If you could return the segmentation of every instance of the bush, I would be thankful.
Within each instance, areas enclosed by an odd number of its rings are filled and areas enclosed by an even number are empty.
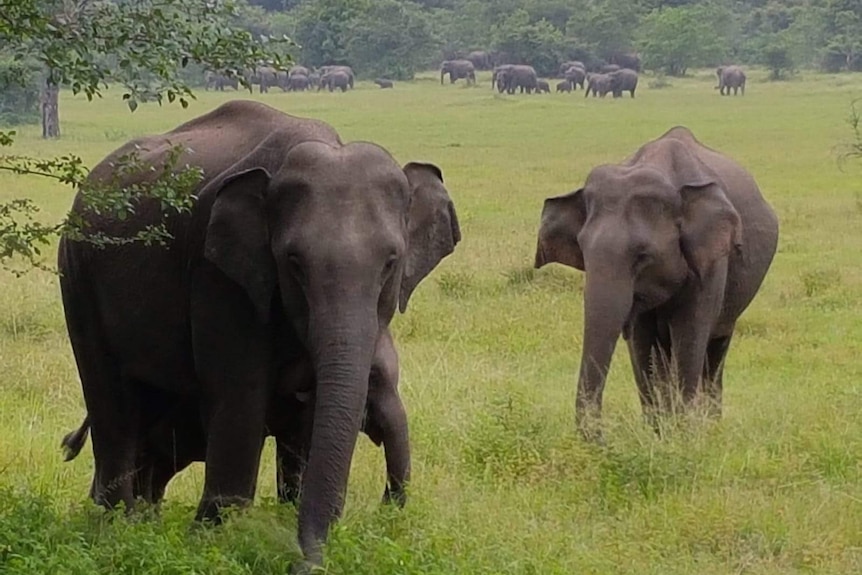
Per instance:
[[[0,125],[16,125],[39,122],[40,116],[39,99],[40,93],[40,77],[37,66],[30,62],[19,62],[7,57],[0,57]]]

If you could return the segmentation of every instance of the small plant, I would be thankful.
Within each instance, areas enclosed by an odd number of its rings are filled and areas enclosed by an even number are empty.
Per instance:
[[[473,275],[467,272],[441,272],[436,281],[444,295],[451,298],[458,299],[464,298],[469,294],[473,287]]]

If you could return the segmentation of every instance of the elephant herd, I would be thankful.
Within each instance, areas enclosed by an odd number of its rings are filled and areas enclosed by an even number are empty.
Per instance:
[[[120,236],[164,221],[171,234],[166,246],[131,242],[98,247],[79,238],[62,238],[58,256],[63,307],[88,413],[81,427],[63,440],[68,460],[75,457],[91,434],[95,465],[89,497],[105,507],[160,501],[171,478],[193,461],[205,461],[205,480],[196,519],[218,521],[225,506],[248,504],[254,497],[264,437],[276,437],[279,500],[298,504],[298,539],[305,559],[295,569],[302,573],[321,563],[328,530],[342,513],[352,456],[359,431],[384,448],[387,479],[383,499],[403,506],[412,469],[407,416],[398,392],[399,359],[389,325],[397,309],[403,314],[417,285],[462,241],[459,220],[440,168],[424,161],[399,165],[388,151],[370,142],[345,143],[326,122],[287,115],[261,103],[233,100],[164,134],[134,139],[108,156],[91,171],[91,180],[138,186],[158,173],[177,144],[186,150],[180,160],[203,171],[191,211],[164,216],[157,199],[144,200],[124,221],[87,208],[80,193],[71,208],[92,234]],[[644,414],[654,418],[668,412],[667,391],[676,385],[685,407],[705,397],[720,415],[724,361],[737,319],[757,293],[775,253],[779,223],[750,174],[733,160],[701,144],[688,129],[676,126],[617,165],[596,166],[577,191],[545,200],[541,215],[534,267],[557,262],[586,272],[584,337],[576,404],[577,423],[585,438],[598,437],[603,386],[619,336],[628,344]],[[135,150],[152,170],[117,173],[114,160]]]
[[[331,92],[338,90],[344,92],[355,87],[355,75],[353,70],[350,66],[342,65],[333,65],[323,66],[314,70],[302,65],[296,65],[285,71],[268,66],[261,66],[252,71],[247,71],[244,75],[244,79],[251,85],[258,85],[260,93],[267,93],[271,87],[277,87],[286,92],[299,92],[309,90],[319,91],[326,89]],[[209,71],[204,75],[205,89],[224,91],[225,87],[231,87],[236,91],[240,85],[237,78]],[[379,77],[375,82],[378,86],[384,89],[393,87],[393,81]]]

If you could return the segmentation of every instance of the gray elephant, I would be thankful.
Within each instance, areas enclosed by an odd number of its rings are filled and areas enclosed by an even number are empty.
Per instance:
[[[582,69],[586,74],[586,67],[582,61],[576,60],[569,60],[571,61],[566,61],[560,64],[558,76],[560,77],[564,77],[567,71],[571,68],[576,67]]]
[[[492,90],[495,86],[501,94],[505,89],[505,82],[501,78],[504,73],[509,70],[514,66],[510,64],[504,64],[495,67],[492,72],[491,84]]]
[[[621,66],[620,68],[633,70],[637,72],[641,72],[641,57],[636,53],[629,53],[619,52],[612,55],[609,59],[609,64]]]
[[[476,70],[488,70],[492,68],[492,56],[489,52],[482,50],[477,50],[471,52],[464,57],[464,59],[470,61],[474,66]]]
[[[468,60],[447,60],[442,62],[440,72],[440,83],[443,84],[444,76],[449,75],[450,84],[454,83],[459,79],[465,79],[468,84],[476,84],[475,68],[474,64]]]
[[[536,85],[535,93],[539,94],[540,93],[550,93],[550,87],[548,82],[544,80],[538,79]]]
[[[592,92],[593,97],[605,97],[607,93],[611,91],[611,77],[607,74],[589,73],[586,78],[587,84],[585,92],[585,98],[589,96]]]
[[[346,74],[348,77],[348,87],[353,90],[355,83],[355,75],[352,68],[346,65],[329,65],[320,67],[319,71],[321,75],[321,78],[328,73],[339,72]]]
[[[621,66],[614,64],[606,64],[599,67],[598,72],[604,74],[608,74],[620,70]]]
[[[388,79],[382,78],[378,78],[373,81],[377,85],[382,89],[390,89],[394,87],[393,81]]]
[[[336,132],[324,122],[290,116],[261,103],[234,100],[165,134],[135,139],[111,154],[91,171],[90,180],[121,186],[136,185],[157,174],[176,145],[186,150],[177,161],[199,168],[204,177],[192,192],[197,198],[189,211],[165,217],[158,200],[143,200],[125,220],[91,212],[78,195],[71,212],[86,223],[87,233],[117,237],[164,222],[171,235],[164,246],[136,242],[102,247],[64,237],[59,246],[60,281],[66,320],[92,429],[95,475],[92,494],[98,505],[134,507],[136,463],[152,422],[160,420],[166,405],[181,405],[184,397],[199,398],[200,420],[206,439],[206,475],[197,520],[219,520],[224,506],[249,504],[254,495],[262,443],[274,392],[286,396],[308,391],[314,395],[313,423],[298,515],[298,541],[308,563],[319,564],[329,527],[341,515],[353,451],[368,402],[391,414],[385,433],[406,446],[406,416],[392,385],[370,387],[373,377],[392,378],[387,326],[398,307],[403,312],[415,287],[461,240],[457,217],[436,165],[415,163],[399,166],[388,152],[372,143],[343,143]],[[134,152],[155,170],[115,173],[115,158]]]
[[[622,97],[622,92],[629,92],[632,98],[634,98],[638,82],[638,73],[630,69],[624,68],[608,74],[610,81],[610,90],[615,98]]]
[[[571,82],[567,80],[562,81],[557,83],[556,88],[556,93],[568,92],[572,92],[573,86]]]
[[[300,75],[308,77],[311,71],[306,67],[301,65],[296,65],[291,67],[288,71],[288,76],[291,77],[296,75]]]
[[[309,88],[313,88],[318,89],[320,86],[321,74],[316,71],[309,74],[308,78],[309,82]]]
[[[538,79],[536,71],[532,66],[524,65],[513,65],[508,68],[500,71],[498,74],[498,85],[502,79],[503,87],[508,94],[514,94],[517,90],[521,93],[531,93],[538,88]]]
[[[324,73],[320,80],[318,91],[326,87],[332,93],[335,89],[339,89],[343,92],[346,92],[350,86],[350,77],[343,71],[335,70]]]
[[[205,86],[206,91],[212,90],[223,91],[228,86],[237,91],[239,87],[239,83],[237,77],[230,77],[226,75],[210,71],[207,71],[204,76]]]
[[[586,272],[584,299],[584,336],[576,406],[578,425],[586,437],[597,437],[603,389],[616,343],[621,333],[627,342],[643,410],[648,417],[670,410],[674,381],[685,406],[690,406],[704,391],[711,402],[712,414],[720,415],[724,362],[737,320],[755,296],[774,257],[778,236],[778,220],[750,174],[735,161],[701,144],[686,127],[675,127],[654,141],[648,142],[622,164],[597,166],[589,174],[583,189],[544,201],[535,264],[537,268],[555,261]]]
[[[585,84],[586,74],[584,67],[572,66],[565,71],[564,76],[573,86],[574,89],[579,85],[583,89]]]
[[[730,95],[731,88],[733,90],[733,95],[737,95],[737,91],[741,91],[741,95],[744,96],[745,90],[746,77],[744,71],[738,66],[732,65],[730,66],[722,66],[717,68],[716,73],[719,83],[716,89],[719,89],[721,95]]]
[[[270,87],[279,86],[279,78],[278,71],[274,68],[270,66],[261,66],[256,69],[251,76],[251,84],[258,84],[260,93],[268,93]]]
[[[308,76],[297,73],[289,76],[286,80],[286,91],[304,91],[309,89],[310,85]]]

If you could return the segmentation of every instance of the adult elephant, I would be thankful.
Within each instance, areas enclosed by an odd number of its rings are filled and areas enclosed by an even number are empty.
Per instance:
[[[705,390],[715,414],[720,415],[724,362],[737,320],[757,293],[774,255],[778,237],[778,220],[750,174],[735,161],[701,144],[686,127],[675,127],[654,141],[647,143],[622,164],[597,166],[589,174],[583,189],[545,200],[535,262],[537,268],[555,261],[586,272],[584,299],[584,336],[576,408],[580,430],[589,438],[601,432],[592,425],[600,417],[603,389],[616,343],[621,333],[627,342],[643,410],[648,416],[667,411],[672,381],[687,407]]]
[[[574,67],[581,68],[586,74],[586,67],[582,61],[576,60],[572,60],[561,63],[559,69],[559,76],[564,77],[566,73],[569,69]]]
[[[355,83],[355,75],[352,68],[346,65],[328,65],[326,66],[322,66],[319,70],[322,79],[326,74],[340,72],[348,76],[348,87],[353,90]]]
[[[237,77],[229,77],[225,75],[210,71],[207,71],[204,78],[205,82],[205,90],[209,91],[210,89],[220,91],[224,91],[225,87],[228,86],[232,87],[234,90],[238,90],[239,84]]]
[[[629,92],[632,98],[634,98],[638,82],[638,73],[630,69],[624,68],[608,74],[609,80],[609,86],[614,98],[622,97],[623,92]]]
[[[309,77],[310,71],[307,67],[300,65],[296,65],[291,67],[288,71],[288,77],[292,77],[298,75]]]
[[[327,72],[321,77],[318,91],[325,87],[332,93],[335,89],[339,89],[345,93],[350,86],[350,77],[346,72],[339,70],[333,70],[328,72]]]
[[[599,67],[598,72],[604,74],[608,74],[620,70],[621,66],[614,64],[604,64]]]
[[[500,79],[505,72],[511,69],[514,66],[510,64],[504,64],[494,67],[492,74],[491,85],[492,89],[496,86],[501,94],[505,89],[505,83],[503,82],[500,88]]]
[[[501,76],[505,90],[509,94],[514,94],[517,90],[521,93],[531,93],[537,89],[538,85],[538,77],[534,67],[527,65],[513,65],[498,74],[498,84]]]
[[[171,234],[165,247],[135,243],[104,247],[64,238],[58,250],[62,292],[67,324],[91,424],[95,465],[93,497],[100,505],[134,507],[134,478],[139,446],[151,424],[162,415],[160,397],[198,397],[206,444],[206,474],[197,520],[218,520],[223,506],[249,503],[253,498],[268,409],[273,390],[286,386],[279,374],[308,365],[313,373],[314,417],[298,519],[299,544],[308,563],[320,563],[328,528],[341,514],[353,451],[369,393],[369,380],[376,366],[386,363],[381,342],[397,306],[403,311],[416,285],[461,239],[455,211],[436,165],[415,163],[400,167],[385,150],[371,143],[343,143],[336,132],[324,122],[291,116],[256,102],[232,101],[163,135],[139,138],[116,150],[92,170],[90,180],[122,186],[136,185],[157,174],[177,145],[186,150],[177,161],[200,168],[204,177],[193,192],[197,199],[190,211],[170,216],[164,225]],[[124,221],[91,212],[77,196],[72,211],[87,224],[88,233],[122,237],[163,221],[160,202],[144,200]],[[115,159],[134,152],[155,170],[116,173]],[[302,377],[288,378],[288,391],[301,392]]]
[[[584,68],[576,66],[572,66],[565,71],[564,78],[571,83],[573,88],[575,88],[579,85],[583,90],[586,78],[586,73]]]
[[[259,93],[268,93],[270,87],[277,86],[279,85],[279,79],[278,72],[275,68],[268,66],[257,67],[254,73],[252,82],[259,84]]]
[[[611,91],[611,80],[610,75],[605,74],[589,73],[586,77],[587,86],[585,92],[585,98],[589,96],[592,92],[593,97],[599,96],[603,98],[607,93]]]
[[[609,64],[616,65],[623,69],[629,69],[637,72],[641,72],[641,57],[636,53],[626,53],[620,52],[612,55],[609,59]]]
[[[449,75],[450,85],[459,79],[465,79],[468,84],[475,84],[476,81],[474,64],[468,60],[447,60],[442,62],[440,72],[440,83],[443,84],[444,76]]]
[[[286,81],[286,91],[304,91],[308,89],[310,85],[308,76],[300,74],[295,74],[288,77]]]
[[[722,66],[717,68],[716,73],[719,83],[716,89],[719,89],[721,95],[729,95],[732,88],[733,94],[737,96],[737,91],[741,91],[741,93],[744,97],[746,79],[745,72],[738,66],[733,65],[729,66]]]
[[[488,70],[492,68],[492,58],[489,52],[482,50],[477,50],[471,52],[464,57],[464,59],[470,61],[474,66],[476,70]]]

